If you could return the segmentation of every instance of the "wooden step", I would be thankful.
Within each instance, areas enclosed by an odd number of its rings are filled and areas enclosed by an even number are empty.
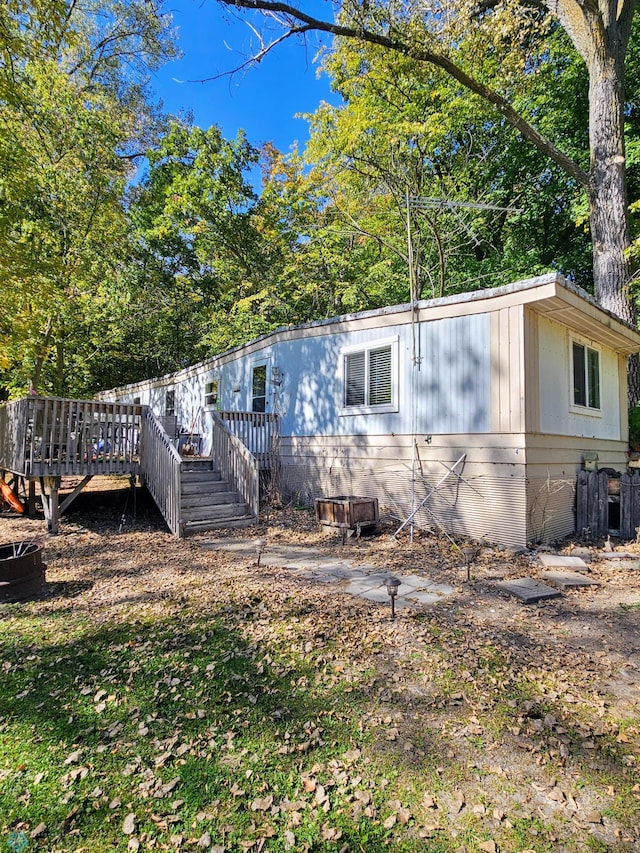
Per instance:
[[[211,470],[213,469],[213,460],[209,457],[205,458],[193,457],[182,457],[181,470],[184,472],[197,472]]]
[[[228,491],[224,492],[208,492],[205,494],[200,493],[188,495],[183,494],[179,505],[184,509],[194,509],[198,507],[219,506],[226,504],[232,504],[240,502],[240,495],[236,492]]]
[[[209,469],[205,469],[201,470],[181,470],[181,481],[183,484],[188,483],[203,483],[220,481],[222,479],[220,471]]]
[[[185,536],[222,528],[239,528],[252,526],[258,523],[258,519],[252,515],[243,515],[233,518],[229,518],[222,521],[204,520],[200,521],[184,522],[182,529]]]
[[[193,495],[211,495],[219,493],[225,493],[230,491],[228,481],[219,480],[211,480],[181,483],[181,491],[182,497]]]
[[[242,517],[248,515],[248,507],[244,502],[239,501],[236,496],[236,501],[232,503],[228,503],[206,506],[181,508],[181,517],[184,522],[210,520],[214,522],[222,522],[228,519],[236,517]]]

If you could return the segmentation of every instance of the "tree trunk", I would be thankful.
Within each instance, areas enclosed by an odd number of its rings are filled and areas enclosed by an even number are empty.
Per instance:
[[[590,68],[589,109],[589,126],[591,159],[590,218],[593,253],[593,267],[595,296],[602,306],[628,322],[635,325],[637,318],[635,307],[629,299],[628,288],[631,275],[631,267],[627,256],[630,240],[626,178],[622,81],[624,72],[624,56],[613,56],[616,45],[607,45],[603,39],[602,50],[597,51]]]
[[[589,197],[595,297],[603,307],[635,326],[638,319],[636,304],[628,292],[632,271],[627,252],[630,246],[624,131],[624,59],[626,43],[618,27],[592,28],[593,50],[589,64],[589,128],[591,160]],[[630,406],[635,406],[640,399],[640,367],[637,354],[628,359],[628,400]]]

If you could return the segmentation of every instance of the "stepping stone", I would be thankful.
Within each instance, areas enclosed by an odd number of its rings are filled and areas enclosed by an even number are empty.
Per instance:
[[[526,577],[507,581],[497,582],[496,586],[527,604],[536,602],[542,600],[561,597],[562,593],[556,589],[554,589],[541,582],[534,579]]]
[[[359,570],[333,566],[322,566],[317,568],[320,571],[325,572],[338,581],[348,580],[350,581],[365,578],[364,573]]]
[[[425,605],[437,603],[442,600],[444,594],[443,593],[424,590],[417,590],[413,592],[406,593],[404,597],[414,604],[420,604]]]
[[[596,581],[586,577],[582,574],[576,572],[564,571],[546,571],[542,573],[542,577],[547,581],[560,589],[583,587],[601,585]]]
[[[599,559],[604,560],[636,560],[640,559],[640,555],[626,552],[599,552],[597,555]]]
[[[538,559],[543,566],[550,569],[570,569],[588,571],[589,567],[580,557],[549,554],[539,554]]]
[[[432,585],[432,582],[426,577],[413,574],[409,575],[402,575],[397,578],[401,581],[401,588],[403,586],[410,587],[414,589],[421,589],[426,588]]]
[[[582,559],[586,562],[591,562],[592,557],[591,550],[586,547],[577,547],[572,550],[571,556],[578,557]]]
[[[355,595],[361,595],[377,588],[388,600],[389,598],[386,588],[382,585],[387,575],[369,575],[351,581],[345,590],[348,594]]]
[[[640,559],[636,557],[633,560],[629,559],[625,559],[612,561],[608,564],[613,568],[623,570],[635,571],[640,570]]]
[[[390,613],[391,609],[391,600],[385,589],[381,590],[373,589],[358,596],[360,598],[372,601],[387,606]],[[414,605],[407,598],[400,596],[396,596],[395,601],[395,611],[407,608]]]

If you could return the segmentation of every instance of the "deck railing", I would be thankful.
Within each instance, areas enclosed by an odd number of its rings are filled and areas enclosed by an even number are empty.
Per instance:
[[[143,410],[141,406],[97,401],[31,396],[0,406],[0,467],[26,477],[133,473],[137,470],[139,442]]]
[[[274,456],[277,452],[279,435],[279,417],[275,414],[225,410],[218,413],[229,429],[248,449],[258,461],[260,466],[269,468],[273,466]]]
[[[227,480],[240,495],[257,519],[259,515],[259,466],[257,460],[252,452],[238,436],[233,433],[223,419],[227,413],[213,413],[212,422],[213,427],[212,436],[212,454],[214,465],[220,469],[223,480]]]
[[[28,405],[29,399],[20,399],[0,406],[0,470],[7,470],[22,475],[26,474],[27,457],[26,450],[26,435],[29,422]]]
[[[181,468],[182,460],[170,437],[165,431],[162,425],[149,409],[145,410],[140,451],[140,474],[148,490],[161,512],[171,532],[176,536],[182,536],[180,514],[181,492]]]

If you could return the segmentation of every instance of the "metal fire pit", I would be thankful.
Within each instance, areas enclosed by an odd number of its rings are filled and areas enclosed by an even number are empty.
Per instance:
[[[38,595],[44,583],[46,566],[42,561],[42,546],[34,542],[24,541],[0,545],[0,602],[9,602],[18,601]]]

